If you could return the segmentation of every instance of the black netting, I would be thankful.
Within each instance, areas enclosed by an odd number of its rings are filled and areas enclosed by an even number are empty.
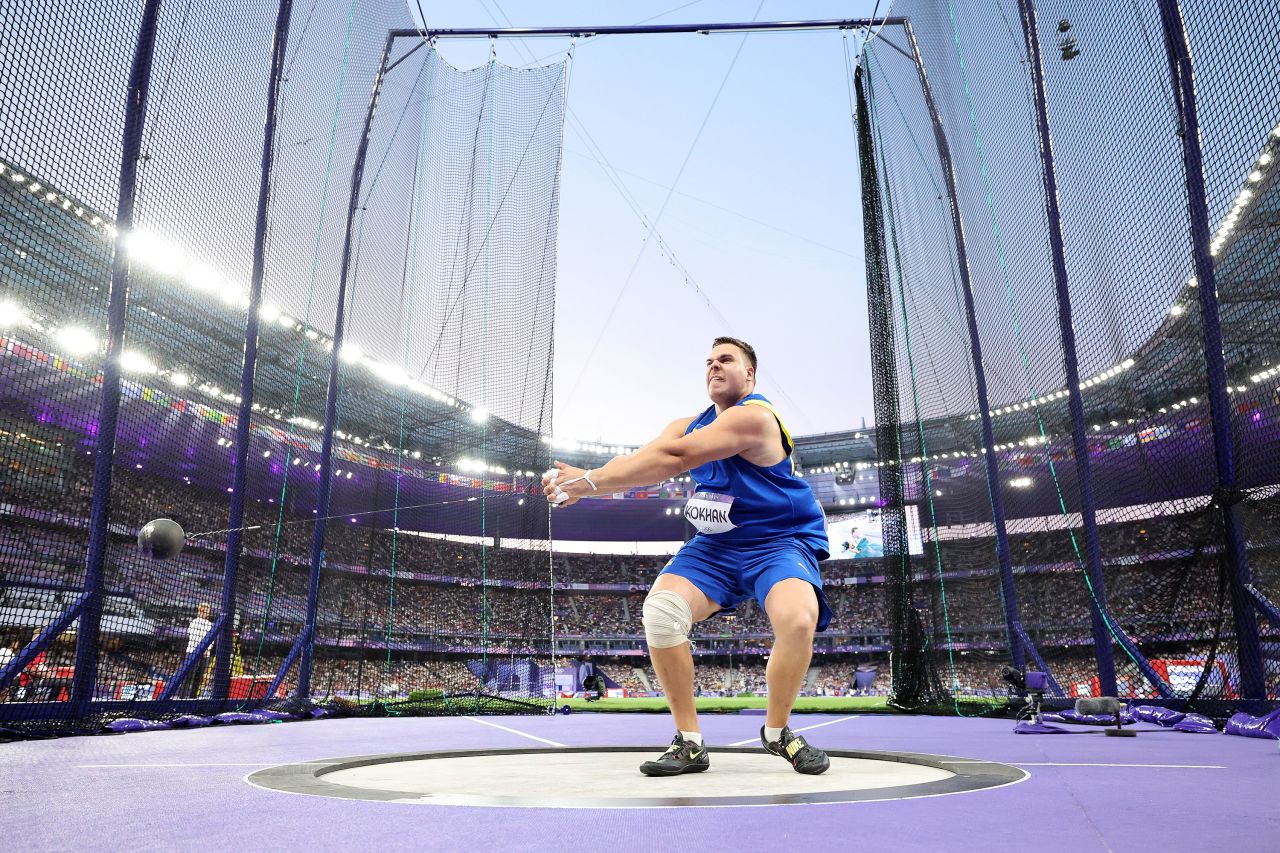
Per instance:
[[[1280,101],[1274,97],[1275,49],[1245,38],[1246,29],[1276,25],[1273,13],[1244,6],[1229,14],[1190,4],[1183,10],[1194,66],[1205,184],[1223,328],[1219,348],[1227,365],[1226,403],[1214,419],[1193,253],[1182,133],[1188,110],[1173,84],[1158,3],[1137,4],[1122,11],[1040,3],[1036,28],[1074,343],[1068,350],[1061,329],[1037,117],[1036,89],[1024,26],[1024,4],[948,2],[895,4],[910,25],[885,28],[863,53],[886,245],[895,279],[896,387],[877,389],[877,409],[889,394],[902,409],[900,453],[879,450],[881,471],[898,465],[918,480],[928,573],[918,587],[948,602],[943,619],[925,627],[933,646],[921,659],[953,666],[959,653],[969,660],[941,679],[944,706],[957,696],[983,695],[1009,659],[1049,671],[1067,696],[1108,695],[1113,664],[1119,695],[1178,701],[1215,713],[1275,696],[1279,674],[1269,624],[1247,582],[1266,578],[1269,499],[1274,454],[1268,451],[1272,352],[1266,329],[1276,260],[1267,202]],[[964,297],[967,272],[992,433],[984,447]],[[1235,483],[1215,456],[1214,429],[1233,438]],[[1011,577],[1000,585],[1002,556],[992,511],[1002,502]],[[1239,519],[1249,546],[1233,554],[1231,531]],[[1073,436],[1071,395],[1083,402],[1083,422]],[[1080,387],[1070,389],[1065,368],[1074,359]],[[1083,485],[1090,486],[1095,513],[1088,513]],[[1076,448],[1087,447],[1088,481]]]
[[[552,695],[552,571],[546,506],[537,484],[548,459],[559,167],[568,60],[526,70],[491,62],[470,72],[451,68],[416,34],[388,35],[412,24],[402,4],[355,0],[351,3],[274,5],[197,3],[115,8],[38,4],[10,11],[2,39],[0,177],[4,237],[0,437],[4,567],[0,619],[3,725],[26,731],[86,731],[117,718],[251,710],[280,697],[327,702],[348,712],[434,713],[545,709]],[[152,518],[173,519],[188,533],[185,551],[166,560],[147,557],[133,540]],[[238,436],[249,311],[256,307],[247,432]],[[281,58],[270,157],[263,156],[275,46]],[[113,443],[104,444],[104,407],[118,370],[120,405]],[[113,267],[125,306],[109,343]],[[91,548],[93,508],[110,508],[99,524],[102,559]],[[244,499],[241,524],[229,524],[235,497]],[[109,449],[113,465],[95,472],[95,461]],[[334,353],[339,307],[345,341]],[[270,201],[258,216],[263,177]]]
[[[623,690],[654,691],[638,629],[642,593],[666,557],[556,556],[538,480],[549,460],[560,154],[570,62],[454,69],[414,32],[403,5],[383,0],[267,5],[19,4],[0,35],[0,271],[0,515],[0,724],[24,731],[89,731],[117,718],[246,711],[290,697],[355,714],[547,710],[556,694],[554,654],[591,655]],[[804,689],[886,693],[895,706],[980,715],[1007,705],[1006,665],[1049,672],[1052,691],[1075,697],[1110,692],[1218,713],[1262,706],[1280,690],[1280,572],[1274,539],[1280,362],[1272,333],[1280,233],[1280,54],[1258,34],[1280,30],[1280,13],[1266,7],[1185,2],[1203,180],[1222,340],[1198,275],[1185,161],[1190,88],[1175,25],[1152,0],[1118,10],[1049,2],[1037,10],[1038,67],[1022,30],[1031,5],[1010,0],[906,0],[859,55],[856,88],[876,417],[874,445],[860,433],[799,440],[808,477],[836,522],[879,522],[885,550],[875,569],[826,570],[834,618]],[[760,693],[770,638],[767,616],[750,604],[730,619],[698,625],[699,691]],[[564,529],[587,538],[674,540],[685,533],[674,503],[688,495],[676,480],[565,518]],[[1042,71],[1071,322],[1061,320],[1053,222],[1046,210],[1035,69]],[[151,518],[175,519],[189,534],[181,555],[154,560],[134,540]],[[558,442],[569,461],[596,467],[620,449]],[[275,118],[264,158],[264,114]]]

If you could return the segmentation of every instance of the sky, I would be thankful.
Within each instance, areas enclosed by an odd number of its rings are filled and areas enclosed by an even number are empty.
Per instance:
[[[776,403],[793,433],[810,434],[859,428],[872,414],[857,160],[841,33],[821,31],[794,33],[596,37],[577,44],[570,79],[561,189],[556,324],[554,431],[559,436],[609,443],[644,443],[673,418],[695,414],[707,405],[702,379],[703,363],[713,338],[726,333],[750,341],[761,359],[758,390]],[[704,0],[683,5],[679,1],[612,3],[457,0],[421,5],[432,27],[631,24],[650,18],[669,23],[840,18],[871,14],[875,3]],[[498,59],[516,66],[558,59],[568,40],[511,39],[497,42]],[[442,41],[441,55],[460,68],[484,64],[491,46],[482,41]],[[656,228],[653,236],[605,172],[606,163]]]

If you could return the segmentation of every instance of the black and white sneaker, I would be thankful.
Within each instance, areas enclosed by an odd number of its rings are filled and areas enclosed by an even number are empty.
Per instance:
[[[760,732],[761,742],[765,750],[788,761],[796,772],[808,775],[817,775],[826,771],[830,764],[828,756],[821,750],[811,746],[802,737],[791,732],[790,727],[784,727],[779,741],[770,742],[766,740],[763,725]]]
[[[699,745],[684,739],[681,734],[677,733],[668,749],[659,759],[645,762],[640,765],[640,771],[646,776],[671,776],[704,771],[709,768],[709,760],[708,751],[705,745]]]

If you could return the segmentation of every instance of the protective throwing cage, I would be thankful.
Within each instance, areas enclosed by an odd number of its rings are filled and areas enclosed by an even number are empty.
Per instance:
[[[372,0],[228,7],[215,3],[22,3],[0,36],[0,723],[19,732],[78,732],[139,718],[189,721],[211,713],[455,713],[548,710],[554,703],[557,601],[546,504],[539,498],[550,426],[557,192],[569,63],[452,69],[397,4]],[[1280,56],[1253,35],[1280,29],[1280,13],[1258,5],[1147,0],[1118,12],[1027,0],[900,2],[880,21],[557,30],[561,34],[806,28],[857,30],[865,36],[857,55],[846,52],[862,177],[877,456],[886,543],[859,648],[889,653],[892,700],[900,708],[965,713],[1003,711],[1011,700],[1002,665],[1049,673],[1051,693],[1119,695],[1221,714],[1272,703],[1280,689],[1280,595],[1273,542],[1279,401],[1271,329],[1280,272]],[[166,562],[141,556],[132,538],[160,515],[183,523],[187,550]],[[907,530],[919,521],[923,554],[913,554]]]
[[[1160,1],[1126,4],[896,2],[902,25],[882,28],[860,54],[856,78],[881,498],[887,503],[885,572],[893,634],[895,699],[901,706],[981,713],[1004,691],[999,664],[1047,672],[1051,695],[1131,697],[1215,714],[1272,706],[1280,689],[1275,531],[1277,352],[1273,328],[1280,297],[1280,194],[1275,159],[1280,153],[1280,52],[1248,35],[1280,27],[1280,10],[1262,5]],[[922,519],[924,555],[910,556],[904,532],[908,510]]]
[[[492,61],[470,72],[452,68],[412,26],[403,7],[385,3],[150,3],[37,4],[6,15],[0,186],[4,208],[4,357],[0,362],[4,572],[0,701],[3,724],[20,731],[92,731],[125,718],[161,719],[259,710],[377,712],[442,713],[546,710],[552,703],[553,572],[540,476],[548,465],[556,234],[567,61],[520,70]],[[133,542],[141,526],[156,516],[177,520],[187,531],[187,548],[171,560],[148,560]]]

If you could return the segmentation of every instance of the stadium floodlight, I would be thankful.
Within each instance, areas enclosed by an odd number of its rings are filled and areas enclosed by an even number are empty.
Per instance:
[[[169,378],[171,383],[176,387],[186,387],[190,382],[190,378],[187,374],[180,372],[173,372]]]
[[[283,328],[288,329],[292,329],[295,327],[296,321],[288,315],[281,314],[277,319],[278,324]]]
[[[489,413],[484,407],[476,407],[471,410],[470,417],[472,421],[478,424],[484,424],[489,419]]]
[[[192,264],[186,268],[183,274],[183,278],[188,287],[196,291],[210,294],[219,293],[224,285],[222,278],[213,270],[209,267],[197,264]]]
[[[92,332],[82,327],[76,326],[68,326],[60,329],[55,333],[55,341],[70,355],[84,355],[94,352],[98,347],[98,341]]]
[[[229,306],[236,307],[245,307],[249,304],[248,291],[229,281],[223,283],[218,295],[223,302]]]
[[[23,308],[21,304],[12,298],[0,301],[0,327],[12,327],[21,325],[26,322],[26,316]]]
[[[135,350],[125,350],[120,357],[120,365],[125,372],[136,374],[153,374],[159,371],[156,364],[144,354]]]
[[[407,373],[401,368],[395,365],[370,359],[365,359],[365,364],[377,377],[391,385],[398,386],[408,385],[409,380]]]
[[[157,272],[172,274],[183,268],[185,259],[181,251],[175,246],[152,234],[141,231],[132,231],[125,241],[131,259]]]
[[[259,317],[264,321],[269,323],[277,321],[281,315],[279,308],[272,303],[263,301],[259,309]]]
[[[349,363],[355,363],[360,361],[363,357],[363,351],[357,343],[353,342],[348,342],[343,344],[342,348],[339,354],[340,359]]]
[[[1033,485],[1033,480],[1029,477],[1017,477],[1019,478],[1014,478],[1009,481],[1009,486],[1022,489],[1029,488]]]

